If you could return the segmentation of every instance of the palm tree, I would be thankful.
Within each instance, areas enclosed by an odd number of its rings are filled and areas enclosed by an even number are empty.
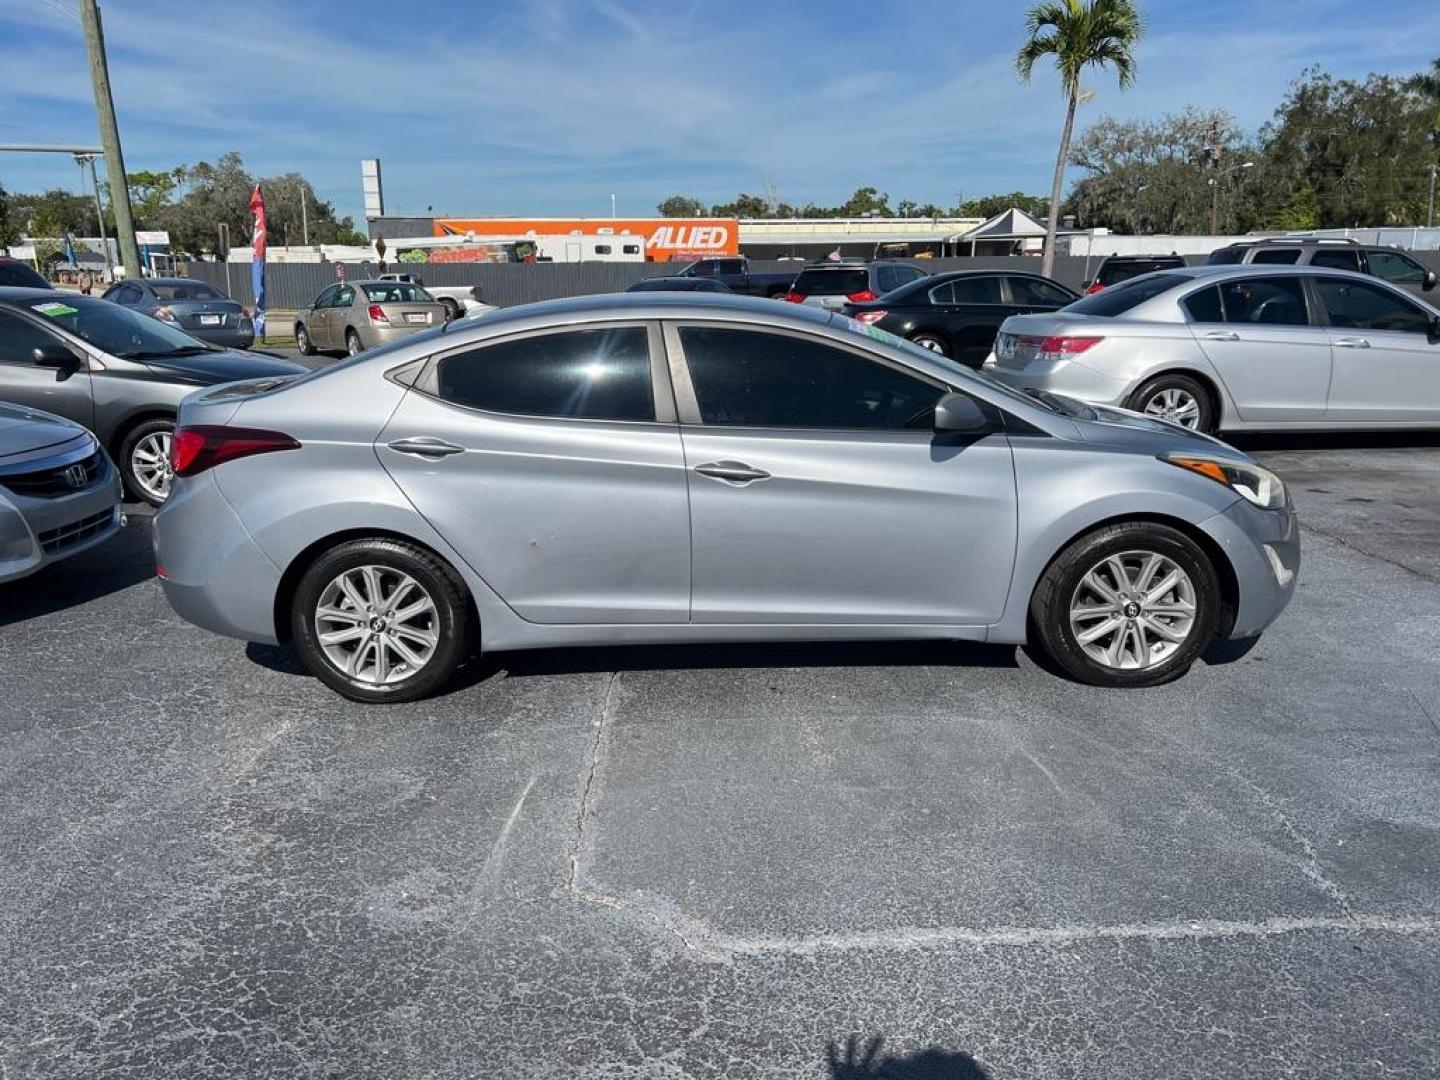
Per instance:
[[[1142,21],[1134,0],[1051,0],[1033,5],[1026,18],[1027,40],[1016,56],[1016,67],[1021,79],[1028,82],[1036,62],[1046,56],[1053,56],[1068,105],[1051,191],[1042,273],[1049,277],[1052,271],[1065,167],[1071,141],[1075,114],[1081,95],[1080,79],[1083,68],[1113,66],[1122,89],[1132,85],[1135,73],[1134,48],[1142,33]]]

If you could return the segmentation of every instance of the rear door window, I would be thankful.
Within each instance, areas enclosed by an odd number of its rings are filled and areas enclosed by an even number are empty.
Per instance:
[[[803,296],[824,296],[847,295],[866,290],[868,286],[868,271],[862,268],[854,269],[814,269],[801,271],[792,287],[793,291]]]
[[[546,334],[493,343],[442,358],[437,365],[437,390],[443,401],[492,412],[538,417],[630,421],[655,421],[655,411],[647,330],[642,325]]]
[[[1316,279],[1316,286],[1332,327],[1348,329],[1429,333],[1432,321],[1420,307],[1384,288],[1363,282],[1321,277]]]
[[[1064,307],[1076,298],[1058,286],[1037,278],[1011,276],[1008,280],[1013,301],[1016,305]]]
[[[1350,249],[1321,249],[1314,252],[1310,261],[1311,265],[1357,272],[1361,272],[1360,254],[1358,250]]]
[[[1219,285],[1223,305],[1224,321],[1231,323],[1302,326],[1310,324],[1302,281],[1297,277],[1266,276],[1225,282]]]
[[[678,332],[703,422],[708,425],[800,428],[905,430],[932,428],[934,409],[943,389],[880,362],[824,342],[793,335],[724,328],[682,326]]]

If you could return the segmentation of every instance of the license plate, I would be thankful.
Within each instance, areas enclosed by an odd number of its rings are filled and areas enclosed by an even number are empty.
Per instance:
[[[219,315],[209,315],[203,314],[198,317],[201,326],[220,326],[223,321],[223,316]]]
[[[406,321],[410,323],[417,323],[421,324],[429,322],[429,315],[422,313],[407,313],[406,317]]]

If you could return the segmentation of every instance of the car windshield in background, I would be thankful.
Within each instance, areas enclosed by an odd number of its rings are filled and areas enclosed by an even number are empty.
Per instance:
[[[432,297],[422,288],[412,283],[400,282],[390,282],[381,284],[367,284],[362,286],[368,300],[376,303],[399,302],[433,302]]]
[[[101,299],[79,296],[68,296],[61,300],[44,301],[27,304],[28,308],[52,321],[65,330],[103,351],[122,358],[140,358],[188,355],[212,351],[210,347],[185,333],[149,316]]]
[[[167,301],[211,301],[228,299],[223,294],[207,284],[196,282],[152,283],[151,287],[158,297]]]
[[[793,291],[803,296],[823,296],[848,295],[866,290],[868,286],[868,272],[863,269],[815,269],[802,271],[792,287]]]
[[[1062,309],[1065,313],[1109,317],[1117,316],[1190,279],[1176,274],[1152,274],[1144,277],[1135,278],[1077,301]]]

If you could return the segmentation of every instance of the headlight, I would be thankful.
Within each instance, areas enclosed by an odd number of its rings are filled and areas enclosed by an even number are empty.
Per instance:
[[[1254,505],[1266,509],[1280,509],[1286,505],[1286,491],[1283,483],[1277,475],[1257,465],[1182,454],[1159,455],[1161,461],[1189,470],[1228,487]]]

